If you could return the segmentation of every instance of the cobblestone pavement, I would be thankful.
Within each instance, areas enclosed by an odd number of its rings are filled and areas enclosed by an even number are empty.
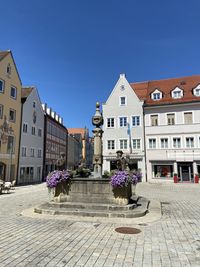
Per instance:
[[[15,191],[9,194],[0,195],[0,267],[30,266],[43,266],[60,267],[65,266],[69,267],[74,266],[94,266],[98,267],[102,266],[147,267],[171,267],[187,266],[200,267],[200,185],[190,184],[142,184],[137,185],[137,193],[148,198],[161,201],[162,209],[162,217],[160,220],[146,224],[130,225],[140,229],[141,233],[136,235],[122,234],[115,232],[115,228],[126,224],[84,222],[78,217],[77,221],[36,218],[25,217],[21,215],[22,210],[32,207],[48,200],[47,191],[44,184],[21,187],[17,187]]]

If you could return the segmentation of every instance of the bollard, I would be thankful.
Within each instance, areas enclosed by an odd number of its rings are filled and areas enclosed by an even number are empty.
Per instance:
[[[195,183],[199,183],[199,175],[197,174],[196,173],[194,181]]]
[[[174,174],[174,178],[173,176],[174,180],[174,183],[178,183],[178,178],[177,174]]]

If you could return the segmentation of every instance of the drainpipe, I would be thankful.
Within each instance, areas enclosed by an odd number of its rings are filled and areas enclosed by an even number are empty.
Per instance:
[[[144,140],[144,152],[145,166],[145,179],[147,183],[147,164],[146,149],[146,141],[145,126],[145,119],[144,104],[142,108],[143,108],[143,126]]]
[[[19,166],[20,159],[21,143],[22,130],[22,126],[23,110],[23,106],[24,108],[23,104],[24,104],[21,98],[21,114],[20,125],[19,136],[19,140],[18,155],[17,167],[16,176],[16,185],[18,184]]]

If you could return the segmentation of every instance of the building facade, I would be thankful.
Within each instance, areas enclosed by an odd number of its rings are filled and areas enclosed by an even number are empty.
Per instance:
[[[125,156],[129,156],[133,164],[132,168],[141,168],[143,175],[143,181],[148,180],[157,179],[172,180],[175,173],[178,175],[180,181],[184,181],[193,182],[195,174],[200,173],[200,76],[194,76],[136,83],[128,83],[124,75],[120,75],[120,78],[117,83],[107,101],[103,106],[104,125],[103,144],[103,170],[109,170],[116,169],[116,150],[122,150]]]
[[[126,157],[129,162],[129,168],[133,170],[134,169],[140,169],[144,176],[145,172],[145,158],[144,147],[143,114],[143,105],[144,101],[138,97],[136,93],[127,80],[124,74],[121,74],[115,86],[107,100],[102,106],[103,116],[104,120],[103,131],[103,172],[112,170],[116,168],[116,152],[119,150],[123,151],[123,156]]]
[[[44,135],[44,113],[41,104],[37,89],[34,87],[23,87],[22,90],[22,116],[21,133],[20,150],[19,165],[18,178],[17,183],[22,184],[33,183],[42,181],[43,167],[43,157]]]
[[[82,139],[81,134],[77,134],[71,135],[73,134],[68,134],[68,152],[67,169],[72,170],[76,170],[79,165],[81,161],[82,157]]]
[[[192,76],[190,77],[176,78],[167,80],[153,81],[148,83],[146,100],[144,105],[145,123],[146,149],[147,167],[148,179],[172,179],[174,173],[177,173],[180,181],[193,181],[196,173],[200,173],[200,76]]]
[[[62,153],[65,155],[65,169],[67,166],[67,140],[68,140],[67,136],[68,132],[66,128],[63,124],[63,119],[50,108],[48,108],[46,104],[42,104],[42,106],[44,113],[45,117],[44,118],[44,167],[44,173],[43,177],[47,177],[48,173],[56,169],[56,163],[59,158],[60,158]]]
[[[0,52],[0,179],[7,181],[11,181],[16,180],[17,176],[17,172],[19,155],[20,127],[21,129],[21,89],[22,85],[11,51],[7,51],[3,52]]]
[[[90,136],[89,138],[89,131],[86,127],[84,128],[68,128],[68,133],[75,136],[78,134],[79,135],[81,135],[82,141],[82,150],[81,154],[82,156],[81,160],[88,168],[92,168],[93,164],[92,162],[94,150],[93,145],[93,140]]]

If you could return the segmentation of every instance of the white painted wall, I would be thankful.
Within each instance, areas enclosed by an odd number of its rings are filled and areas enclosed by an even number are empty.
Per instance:
[[[106,103],[102,105],[104,121],[103,130],[103,171],[110,171],[110,163],[109,158],[116,157],[116,151],[120,149],[119,144],[120,139],[128,139],[128,148],[123,150],[124,154],[130,154],[129,141],[128,127],[119,127],[119,117],[127,117],[130,125],[131,139],[141,139],[141,148],[138,150],[132,150],[131,157],[136,158],[142,158],[138,163],[138,167],[142,169],[143,177],[145,177],[144,149],[144,143],[143,120],[143,101],[140,101],[128,82],[124,74],[121,74],[115,86],[107,100]],[[140,126],[132,127],[132,116],[140,116]],[[107,118],[111,118],[112,116],[115,120],[115,128],[107,128]],[[115,140],[115,150],[107,150],[107,140]],[[126,101],[126,105],[122,106],[120,104],[120,97],[125,97]]]
[[[155,161],[172,162],[173,164],[178,161],[185,162],[200,162],[200,111],[198,103],[192,103],[188,104],[184,104],[152,107],[145,108],[145,125],[146,147],[147,171],[148,176],[148,180],[154,179],[152,172],[152,162]],[[193,123],[189,125],[184,124],[184,112],[193,112]],[[175,113],[175,125],[167,125],[167,113]],[[158,126],[151,126],[150,118],[151,114],[158,114],[159,120]],[[163,150],[160,145],[160,138],[169,138],[169,148]],[[173,137],[181,137],[181,148],[173,148]],[[186,137],[194,137],[194,148],[186,148]],[[149,149],[149,138],[156,138],[157,144],[157,149]],[[196,172],[196,170],[193,171]]]
[[[19,171],[18,174],[18,183],[29,183],[42,181],[43,158],[44,136],[44,114],[41,105],[40,99],[36,88],[34,88],[28,97],[23,105],[22,116],[21,142],[20,147]],[[20,167],[34,167],[34,173],[33,180],[22,181],[20,178]],[[27,155],[26,157],[22,157],[22,147],[26,147],[27,151]],[[23,123],[27,123],[28,127],[28,132],[26,133],[23,132]],[[30,156],[30,151],[31,147],[35,149],[35,156],[33,157]],[[42,176],[38,177],[37,172],[37,167],[41,167],[41,175]],[[33,126],[35,126],[36,131],[34,136],[31,133],[32,126]],[[36,113],[36,122],[34,125],[33,119],[33,114],[34,110]],[[38,135],[38,129],[42,129],[42,135],[40,138]],[[41,158],[38,158],[38,149],[42,150]],[[35,109],[33,106],[33,102],[35,102]]]

